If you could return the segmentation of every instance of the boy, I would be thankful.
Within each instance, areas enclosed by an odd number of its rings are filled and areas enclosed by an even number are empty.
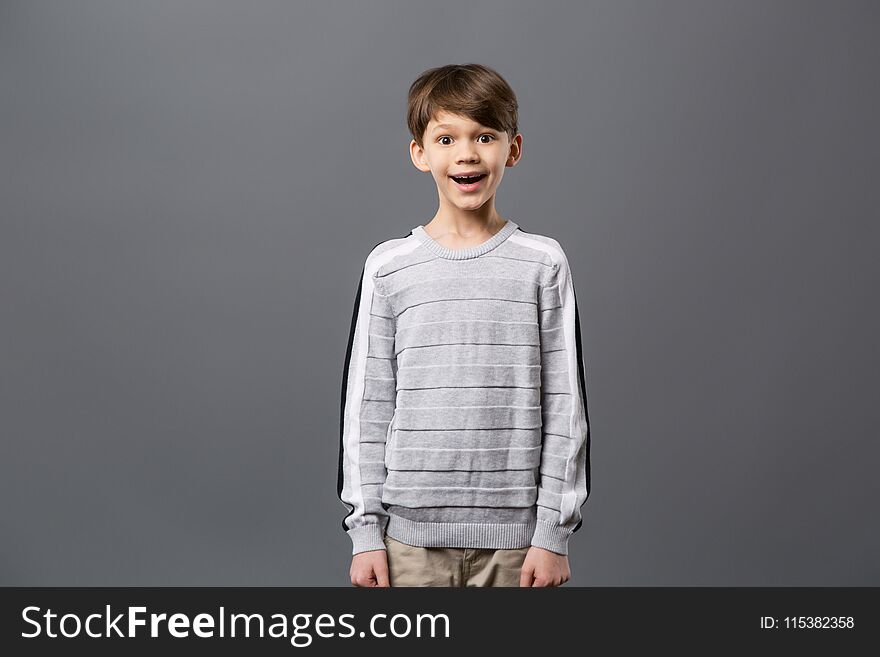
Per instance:
[[[496,212],[495,195],[506,167],[513,167],[521,157],[522,137],[517,128],[517,98],[497,71],[475,64],[444,66],[426,71],[410,86],[408,106],[411,160],[419,170],[431,173],[437,185],[440,207],[431,221],[404,236],[378,243],[367,256],[357,292],[343,377],[338,493],[349,512],[341,524],[353,542],[351,581],[356,586],[558,586],[569,580],[568,540],[581,525],[580,509],[589,495],[589,431],[578,311],[568,260],[557,240],[525,231]]]

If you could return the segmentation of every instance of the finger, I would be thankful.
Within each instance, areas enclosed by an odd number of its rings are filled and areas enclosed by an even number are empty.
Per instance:
[[[376,567],[376,577],[378,582],[378,586],[383,587],[390,587],[389,576],[389,571],[386,562]]]

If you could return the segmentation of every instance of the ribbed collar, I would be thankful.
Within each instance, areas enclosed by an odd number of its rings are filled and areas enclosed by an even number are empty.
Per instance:
[[[518,229],[518,225],[508,219],[503,228],[486,241],[476,246],[460,249],[452,249],[445,247],[428,235],[423,226],[419,225],[411,231],[427,248],[440,257],[453,260],[463,260],[477,257],[495,248],[503,242]]]

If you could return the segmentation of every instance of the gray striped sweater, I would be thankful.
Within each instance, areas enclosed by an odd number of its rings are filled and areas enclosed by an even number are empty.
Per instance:
[[[338,495],[348,512],[341,524],[353,542],[353,553],[384,549],[384,534],[413,546],[507,549],[532,545],[567,555],[570,536],[582,525],[581,508],[590,493],[590,441],[579,318],[571,272],[565,253],[554,238],[526,232],[509,219],[502,229],[483,244],[463,249],[447,249],[418,226],[406,236],[378,243],[367,256],[357,291],[343,375],[340,430]]]

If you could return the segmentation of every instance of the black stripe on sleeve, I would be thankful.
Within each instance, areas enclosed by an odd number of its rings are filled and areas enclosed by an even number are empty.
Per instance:
[[[576,344],[578,371],[578,382],[587,425],[586,440],[586,452],[585,481],[587,494],[581,507],[581,509],[589,497],[591,488],[590,441],[590,428],[589,413],[586,394],[585,376],[582,349],[581,331],[578,311],[576,290],[574,294],[575,306],[575,324]],[[582,525],[582,518],[575,527],[573,532],[577,531]],[[572,288],[574,292],[574,286]]]
[[[350,363],[362,290],[362,286],[365,269],[365,263],[359,280],[352,313],[350,331],[343,370],[341,394],[338,470],[338,479],[337,486],[339,499],[342,500],[342,494],[344,482],[344,430],[346,395]],[[343,502],[350,512],[342,519],[342,528],[344,532],[348,530],[345,520],[353,513],[354,507],[347,503]]]

